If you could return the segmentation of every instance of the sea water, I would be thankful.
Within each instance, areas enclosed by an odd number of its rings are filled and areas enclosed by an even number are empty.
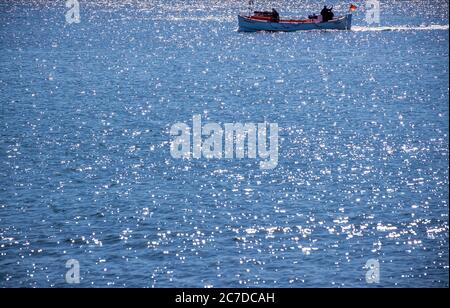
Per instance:
[[[67,20],[66,1],[0,1],[0,287],[69,287],[73,282],[66,275],[73,264],[79,264],[79,286],[154,287],[449,287],[448,239],[449,63],[448,1],[380,1],[380,24],[373,24],[361,0],[353,17],[353,31],[278,33],[237,33],[237,14],[248,9],[245,1],[79,1],[80,20]],[[275,170],[262,170],[257,159],[175,159],[170,155],[171,128],[174,123],[189,123],[198,114],[204,123],[277,123],[279,130],[279,158]],[[320,11],[323,1],[257,1],[255,9],[277,8],[282,16],[304,16]],[[337,15],[347,12],[348,3],[329,0]],[[366,279],[367,264],[376,264],[377,280]]]

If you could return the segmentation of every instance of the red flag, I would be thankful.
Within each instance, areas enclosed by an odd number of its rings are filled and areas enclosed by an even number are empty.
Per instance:
[[[351,4],[349,10],[351,12],[352,12],[356,11],[357,7],[356,5]]]

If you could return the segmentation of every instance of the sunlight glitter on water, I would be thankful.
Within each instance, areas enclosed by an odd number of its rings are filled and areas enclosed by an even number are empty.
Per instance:
[[[47,1],[23,2],[0,1],[1,124],[0,197],[0,286],[64,286],[65,263],[70,257],[80,260],[83,274],[81,286],[191,287],[285,286],[366,286],[363,268],[368,259],[379,259],[383,273],[379,286],[448,287],[448,2],[432,8],[429,1],[385,3],[380,27],[365,25],[363,12],[355,12],[354,31],[237,34],[236,15],[244,9],[239,1],[127,1],[83,2],[80,25],[64,25],[64,6]],[[214,123],[278,122],[280,129],[280,162],[272,172],[261,171],[252,160],[174,160],[170,155],[170,125],[179,122],[188,122],[195,113]],[[284,16],[304,16],[319,9],[316,1],[297,2],[279,2]],[[336,3],[336,11],[346,11],[346,5]]]

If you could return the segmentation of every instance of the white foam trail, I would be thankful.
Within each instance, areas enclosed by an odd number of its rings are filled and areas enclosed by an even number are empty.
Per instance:
[[[169,16],[165,17],[158,17],[153,19],[157,20],[161,20],[177,22],[184,21],[209,21],[226,22],[230,22],[235,20],[234,18],[217,16],[207,16],[197,17],[191,16],[193,17],[187,16],[189,17],[173,16]]]
[[[433,30],[449,30],[449,25],[423,25],[419,26],[385,26],[375,27],[357,26],[353,26],[352,29],[353,31],[362,32],[368,32],[389,31],[405,31],[428,30],[426,31]]]

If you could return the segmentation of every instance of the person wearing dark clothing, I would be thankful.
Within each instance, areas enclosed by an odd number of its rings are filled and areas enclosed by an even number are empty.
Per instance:
[[[322,17],[322,21],[324,22],[328,21],[327,20],[328,9],[327,6],[324,6],[324,7],[320,13]]]
[[[334,18],[334,14],[332,10],[333,10],[333,8],[332,6],[329,10],[329,20],[332,20]]]
[[[333,19],[334,17],[334,13],[332,12],[333,8],[333,7],[329,9],[325,5],[321,12],[322,20],[322,22],[328,22],[328,21]]]

